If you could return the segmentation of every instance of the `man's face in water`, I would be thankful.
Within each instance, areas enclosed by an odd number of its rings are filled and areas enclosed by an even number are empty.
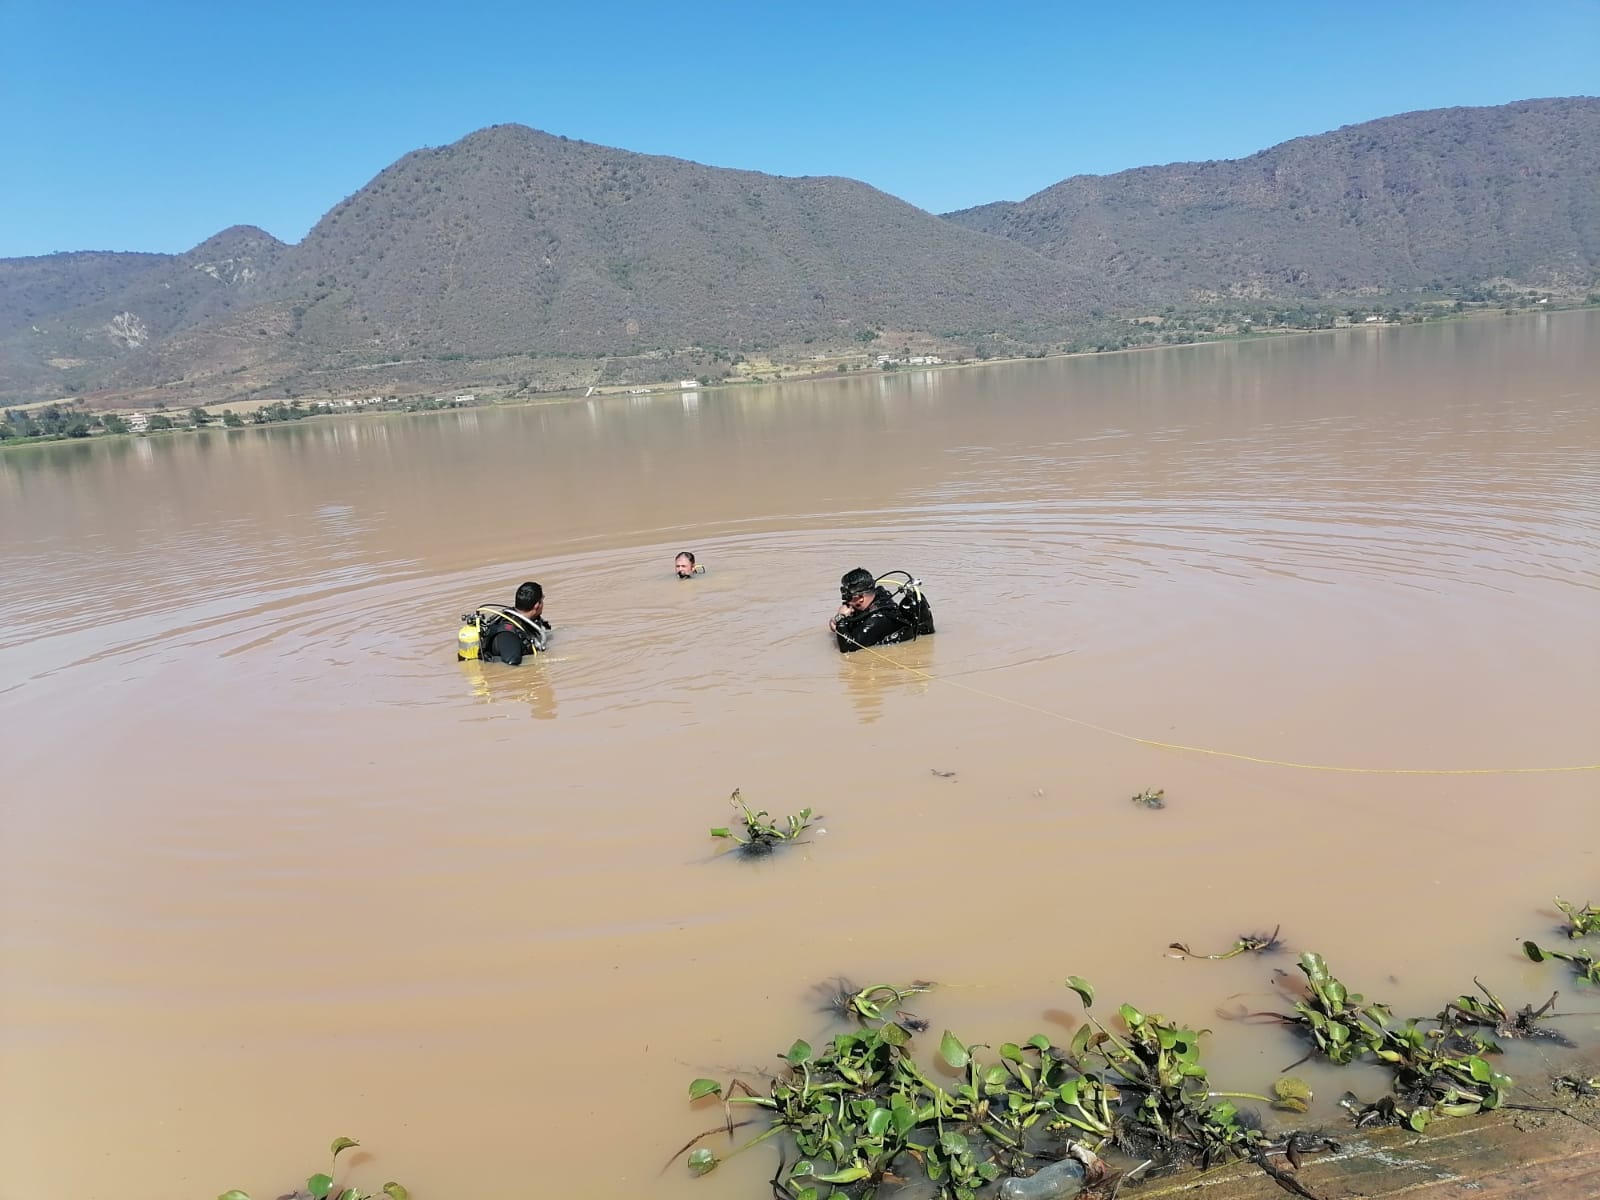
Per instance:
[[[870,607],[876,591],[870,590],[855,594],[846,602],[848,607],[855,612],[861,612]]]
[[[675,568],[677,575],[681,578],[687,578],[693,574],[694,570],[694,564],[690,561],[686,555],[679,555],[675,560]]]

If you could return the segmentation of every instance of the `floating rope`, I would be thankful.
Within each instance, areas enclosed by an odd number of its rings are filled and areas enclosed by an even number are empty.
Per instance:
[[[1557,766],[1460,768],[1407,768],[1346,766],[1299,762],[1171,742],[1137,736],[931,673],[899,662],[874,648],[856,643],[859,649],[865,650],[881,660],[930,682],[936,682],[1005,704],[1129,742],[1156,748],[1256,764],[1310,771],[1350,774],[1412,776],[1429,775],[1452,776],[1548,774],[1600,771],[1600,763]]]

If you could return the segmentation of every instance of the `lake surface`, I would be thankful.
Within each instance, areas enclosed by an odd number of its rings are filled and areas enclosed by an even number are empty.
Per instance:
[[[660,1165],[718,1113],[685,1102],[695,1076],[757,1078],[795,1038],[828,1036],[814,984],[941,981],[914,1010],[971,1042],[1070,1029],[1081,1010],[1062,980],[1085,975],[1103,996],[1211,1026],[1218,1085],[1258,1091],[1300,1052],[1284,1033],[1217,1022],[1219,1004],[1279,1007],[1270,976],[1313,948],[1354,988],[1425,1016],[1481,978],[1511,1003],[1583,995],[1564,972],[1521,959],[1518,939],[1552,940],[1552,896],[1600,900],[1600,773],[1387,775],[1306,768],[1548,768],[1600,762],[1600,313],[1581,312],[759,388],[54,446],[0,455],[0,748],[0,1197],[161,1200],[240,1187],[270,1198],[320,1168],[331,1137],[363,1139],[356,1181],[402,1180],[416,1196],[762,1196],[774,1163],[763,1149],[701,1181]],[[842,572],[859,565],[923,578],[940,631],[884,655],[837,656],[823,630]],[[526,579],[545,585],[553,652],[519,669],[454,661],[459,615]],[[809,844],[756,865],[715,857],[733,789],[764,809],[825,815]],[[1280,923],[1288,954],[1215,963],[1167,958],[1169,941],[1215,951]],[[670,560],[687,547],[709,570],[681,583]],[[1129,803],[1144,788],[1166,790],[1161,812]]]

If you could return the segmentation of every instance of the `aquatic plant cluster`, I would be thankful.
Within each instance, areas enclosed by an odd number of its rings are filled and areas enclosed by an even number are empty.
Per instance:
[[[338,1137],[330,1143],[330,1162],[328,1171],[315,1173],[307,1177],[304,1189],[279,1200],[378,1200],[378,1194],[364,1192],[352,1186],[338,1187],[335,1182],[338,1156],[345,1150],[359,1147],[359,1141],[346,1137]],[[398,1182],[389,1181],[382,1186],[381,1193],[390,1200],[409,1200],[408,1190]],[[236,1188],[218,1195],[217,1200],[251,1200],[249,1194]]]
[[[859,987],[841,978],[817,985],[825,1011],[855,1026],[821,1047],[795,1040],[763,1092],[742,1079],[697,1078],[687,1088],[690,1102],[720,1099],[723,1118],[673,1154],[700,1176],[763,1142],[781,1147],[771,1186],[777,1200],[871,1199],[883,1186],[919,1182],[944,1200],[973,1200],[992,1183],[1000,1200],[1064,1200],[1080,1191],[1111,1198],[1138,1175],[1247,1159],[1293,1195],[1319,1200],[1298,1174],[1308,1156],[1340,1147],[1328,1135],[1301,1129],[1271,1131],[1237,1100],[1257,1101],[1283,1114],[1306,1114],[1313,1091],[1299,1078],[1281,1073],[1268,1094],[1215,1090],[1200,1056],[1202,1031],[1124,1003],[1107,1022],[1094,1015],[1095,988],[1079,976],[1064,981],[1082,1002],[1086,1018],[1064,1045],[1041,1034],[994,1048],[942,1032],[935,1061],[925,1067],[914,1052],[915,1037],[930,1027],[904,1003],[938,986],[926,980]],[[1290,1030],[1308,1046],[1300,1060],[1376,1064],[1391,1072],[1391,1091],[1368,1103],[1347,1091],[1340,1101],[1357,1128],[1394,1123],[1422,1133],[1435,1120],[1501,1108],[1514,1081],[1489,1062],[1503,1049],[1496,1039],[1542,1038],[1570,1047],[1574,1043],[1543,1022],[1565,1015],[1554,1011],[1557,996],[1514,1010],[1479,981],[1431,1018],[1396,1021],[1389,1007],[1350,990],[1315,952],[1298,959],[1303,982],[1288,1012],[1218,1011],[1222,1019],[1267,1022]],[[776,823],[733,792],[745,833],[713,828],[712,835],[768,850],[797,841],[812,819],[809,808]],[[375,1194],[335,1183],[338,1157],[360,1143],[344,1136],[330,1143],[331,1164],[286,1200],[409,1200],[407,1189],[391,1180]],[[1198,955],[1182,942],[1168,946],[1178,957],[1215,960],[1280,952],[1279,927],[1270,932],[1240,935],[1229,951]],[[1592,953],[1545,950],[1528,940],[1523,951],[1537,963],[1556,958],[1573,964],[1581,982],[1600,984]],[[1600,933],[1600,910],[1556,899],[1571,939]],[[1562,1075],[1552,1082],[1579,1097],[1600,1096],[1600,1080]],[[764,1127],[720,1155],[701,1142],[757,1125]],[[248,1193],[230,1189],[216,1200],[250,1200]]]
[[[1312,1090],[1295,1076],[1280,1075],[1269,1095],[1214,1090],[1200,1055],[1202,1031],[1125,1003],[1106,1021],[1094,1015],[1095,989],[1075,975],[1066,981],[1084,1005],[1085,1021],[1064,1046],[1041,1034],[992,1049],[943,1032],[933,1065],[918,1061],[914,1036],[928,1024],[899,1005],[935,985],[824,985],[830,1011],[856,1025],[819,1048],[797,1039],[763,1091],[741,1080],[695,1079],[688,1088],[691,1102],[720,1097],[724,1119],[677,1152],[700,1175],[755,1146],[776,1140],[782,1151],[772,1185],[775,1197],[812,1200],[839,1195],[865,1200],[885,1185],[921,1179],[945,1200],[973,1200],[987,1184],[1038,1175],[1040,1185],[1063,1159],[1083,1164],[1070,1190],[1038,1192],[1066,1197],[1080,1188],[1111,1195],[1138,1173],[1252,1160],[1286,1191],[1315,1199],[1297,1173],[1307,1156],[1337,1145],[1319,1132],[1267,1130],[1252,1110],[1240,1110],[1235,1100],[1255,1100],[1285,1114],[1306,1113]],[[1429,1018],[1395,1019],[1389,1007],[1349,990],[1319,954],[1307,952],[1297,960],[1303,981],[1288,1012],[1218,1012],[1225,1019],[1274,1023],[1304,1040],[1307,1059],[1382,1066],[1392,1076],[1389,1093],[1367,1102],[1347,1092],[1340,1102],[1358,1127],[1395,1123],[1422,1132],[1435,1120],[1486,1112],[1503,1106],[1514,1081],[1491,1064],[1503,1038],[1542,1038],[1573,1044],[1543,1022],[1556,1017],[1555,998],[1514,1011],[1480,982]],[[1269,934],[1241,935],[1229,952],[1198,956],[1180,942],[1168,947],[1184,957],[1221,959],[1280,950],[1279,929]],[[1529,941],[1527,955],[1572,961],[1586,982],[1599,983],[1591,955],[1539,950]],[[1557,900],[1576,936],[1596,932],[1594,908],[1577,909]],[[720,1155],[705,1140],[754,1125],[765,1126]],[[1138,1163],[1121,1173],[1106,1160]]]
[[[1600,985],[1600,962],[1588,948],[1573,952],[1544,949],[1532,941],[1525,941],[1522,946],[1528,958],[1537,963],[1550,959],[1565,961],[1571,964],[1578,979],[1587,984]],[[1566,932],[1571,940],[1600,933],[1600,907],[1590,904],[1579,907],[1556,897],[1554,904],[1567,918]]]
[[[711,837],[732,840],[736,845],[738,853],[753,857],[766,855],[781,846],[799,843],[813,818],[813,810],[808,807],[786,817],[779,824],[766,810],[755,810],[743,801],[740,789],[736,788],[730,796],[730,802],[738,811],[742,832],[730,827],[713,827],[710,832]]]

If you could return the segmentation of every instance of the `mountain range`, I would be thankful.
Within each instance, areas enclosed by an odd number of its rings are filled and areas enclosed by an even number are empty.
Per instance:
[[[1293,140],[1239,160],[1176,164],[1066,179],[1028,198],[934,216],[858,181],[834,177],[785,178],[627,152],[505,124],[405,156],[334,207],[294,246],[249,226],[230,227],[182,255],[81,252],[0,261],[0,403],[83,395],[101,406],[159,395],[187,404],[253,397],[408,390],[476,384],[538,391],[620,379],[715,373],[738,354],[801,359],[890,338],[968,351],[985,340],[1025,351],[1056,347],[1093,315],[1139,313],[1160,305],[1307,299],[1509,283],[1582,293],[1600,277],[1600,98],[1565,98],[1409,113]]]

